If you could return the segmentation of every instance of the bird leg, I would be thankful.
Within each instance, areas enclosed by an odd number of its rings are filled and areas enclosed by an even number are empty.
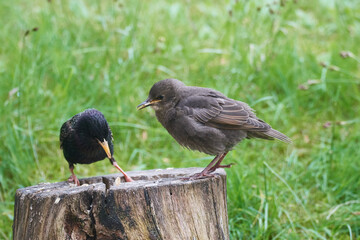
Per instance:
[[[209,169],[209,173],[216,171],[217,168],[230,168],[233,164],[224,165],[220,165],[223,160],[227,154],[229,152],[224,153],[222,154],[220,159],[218,160],[214,166]]]
[[[229,163],[231,164],[221,165],[217,166],[217,168],[230,168],[234,165],[236,164],[234,163]]]
[[[70,172],[71,170],[72,175],[68,178],[68,182],[73,182],[78,186],[80,186],[80,183],[78,179],[74,173],[73,168],[74,170],[74,165],[70,165],[69,168]]]
[[[218,154],[220,155],[216,155],[216,156],[208,165],[204,170],[199,173],[197,173],[191,176],[186,178],[181,178],[184,180],[191,180],[204,178],[213,176],[214,175],[209,173],[213,172],[209,170],[216,165],[218,161],[222,160],[222,156],[225,154]]]
[[[113,157],[110,159],[110,161],[114,167],[115,166],[124,176],[124,178],[126,182],[131,182],[134,180],[124,172],[117,163]]]

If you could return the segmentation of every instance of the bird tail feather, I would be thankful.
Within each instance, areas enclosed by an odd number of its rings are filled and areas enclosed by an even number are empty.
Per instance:
[[[288,137],[282,133],[274,129],[270,129],[269,131],[263,133],[266,135],[270,137],[275,138],[283,142],[288,143],[292,143],[292,140]]]

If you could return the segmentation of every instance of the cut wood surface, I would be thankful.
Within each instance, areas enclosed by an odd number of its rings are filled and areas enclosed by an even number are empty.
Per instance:
[[[15,200],[15,217],[13,227],[13,233],[14,239],[116,239],[167,239],[172,240],[229,239],[226,197],[226,174],[223,169],[219,169],[214,177],[195,180],[182,180],[181,178],[200,172],[202,168],[188,168],[184,169],[164,169],[128,172],[135,182],[125,182],[121,174],[116,174],[94,177],[80,180],[82,185],[78,187],[71,183],[66,182],[52,183],[45,183],[17,190]]]

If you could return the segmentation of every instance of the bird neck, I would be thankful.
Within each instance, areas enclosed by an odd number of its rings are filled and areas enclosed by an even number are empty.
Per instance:
[[[159,122],[165,127],[166,119],[167,111],[169,110],[163,109],[157,109],[156,111],[155,109],[155,114]]]
[[[166,108],[162,108],[155,111],[156,116],[159,122],[167,129],[169,124],[173,121],[172,120],[176,118],[176,110],[175,106],[170,106]]]

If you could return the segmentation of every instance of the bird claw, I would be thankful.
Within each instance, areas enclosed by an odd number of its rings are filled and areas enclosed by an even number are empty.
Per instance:
[[[189,177],[181,178],[181,180],[187,181],[191,180],[190,181],[199,179],[203,179],[211,177],[215,176],[213,175],[215,174],[203,173],[197,173]]]
[[[231,164],[224,165],[220,165],[215,167],[215,166],[209,169],[209,171],[210,173],[216,171],[217,168],[231,168],[232,165],[235,165],[235,163],[229,163]]]
[[[219,165],[218,168],[232,168],[230,167],[237,164],[235,163],[229,163],[231,164],[223,165]]]
[[[78,186],[80,186],[80,182],[76,176],[74,175],[75,176],[70,176],[67,181],[70,182],[72,182]]]
[[[125,182],[133,182],[134,181],[130,176],[126,175],[124,175]]]
[[[134,180],[123,171],[117,163],[113,157],[110,160],[113,166],[117,168],[124,176],[125,182],[133,182]]]

